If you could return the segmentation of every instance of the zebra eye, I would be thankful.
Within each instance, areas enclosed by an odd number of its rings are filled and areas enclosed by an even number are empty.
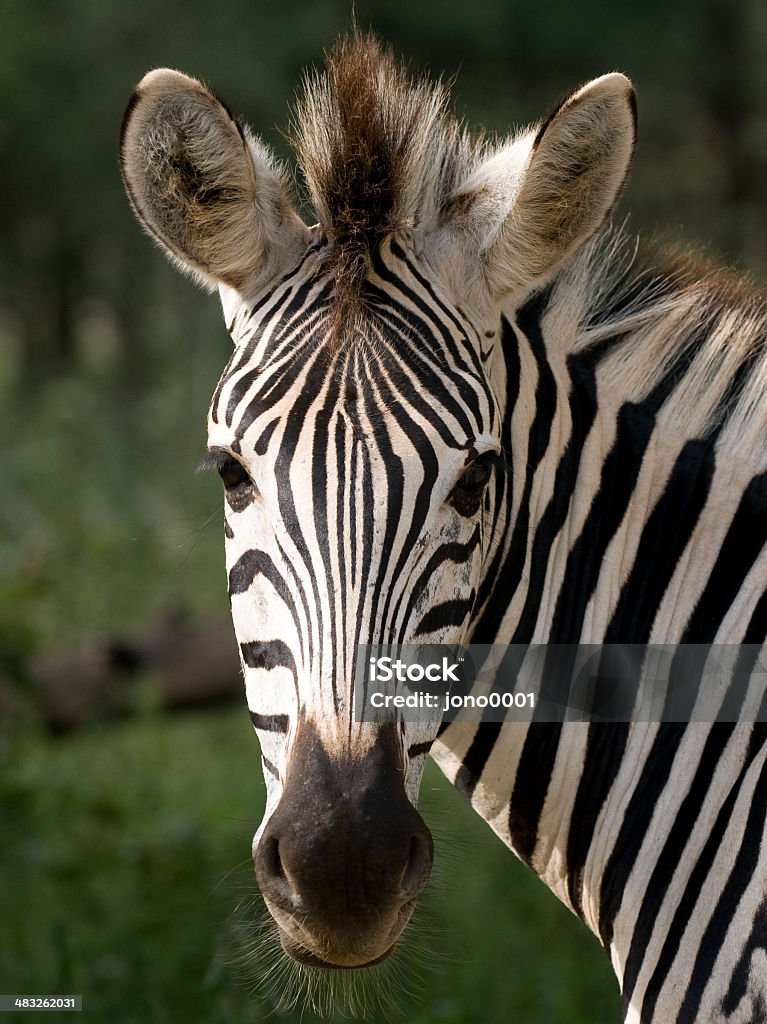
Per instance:
[[[497,456],[490,452],[478,456],[464,471],[454,488],[451,498],[451,503],[459,514],[467,517],[475,515],[479,509],[487,485],[490,479]]]
[[[491,452],[477,457],[463,473],[457,485],[459,489],[468,495],[478,495],[484,490],[491,477],[494,460],[494,456]]]
[[[225,488],[228,491],[234,491],[243,489],[251,486],[252,482],[248,474],[240,462],[233,458],[228,458],[217,467]]]

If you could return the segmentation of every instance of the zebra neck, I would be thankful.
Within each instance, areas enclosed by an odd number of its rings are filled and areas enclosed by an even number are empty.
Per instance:
[[[487,643],[763,643],[767,628],[767,599],[759,587],[767,561],[767,479],[761,466],[716,447],[716,428],[701,436],[678,409],[678,375],[664,377],[637,398],[615,393],[595,354],[561,355],[544,343],[545,303],[526,307],[505,325],[503,341],[506,378],[505,443],[513,464],[506,518],[492,537],[472,640]],[[704,853],[706,829],[734,810],[726,804],[744,769],[757,777],[765,756],[763,727],[668,724],[453,724],[443,731],[432,753],[440,767],[497,834],[610,949],[616,972],[630,990],[643,944],[664,933],[656,923],[659,911],[673,915],[674,900],[692,899],[693,881],[680,864],[680,852],[690,845],[692,866]],[[651,877],[654,896],[642,897]]]
[[[560,355],[556,347],[544,345],[540,311],[530,305],[517,313],[516,324],[506,323],[503,339],[505,383],[504,443],[513,462],[502,512],[491,526],[483,579],[470,635],[475,643],[659,643],[762,642],[767,630],[767,601],[760,601],[758,563],[767,561],[767,474],[752,460],[718,452],[716,429],[699,438],[676,410],[675,377],[665,378],[637,400],[615,393],[594,354]],[[708,569],[712,550],[721,553],[713,586]]]

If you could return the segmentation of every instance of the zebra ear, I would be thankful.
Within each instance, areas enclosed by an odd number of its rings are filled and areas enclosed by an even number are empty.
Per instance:
[[[636,139],[636,113],[633,86],[625,76],[616,72],[591,81],[565,99],[539,128],[508,145],[481,165],[457,196],[449,197],[441,219],[451,207],[458,212],[451,227],[460,234],[462,247],[474,248],[472,263],[479,268],[479,286],[495,300],[524,295],[549,280],[564,261],[598,229],[614,205],[628,172]]]
[[[267,149],[233,118],[225,106],[197,80],[167,68],[149,72],[137,86],[124,116],[121,138],[121,167],[124,184],[139,222],[179,265],[208,287],[224,284],[246,296],[277,275],[306,242],[308,230],[292,208],[284,183]]]

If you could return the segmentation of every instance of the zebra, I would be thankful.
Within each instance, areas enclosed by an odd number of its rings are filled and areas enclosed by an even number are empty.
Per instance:
[[[392,643],[763,643],[767,629],[767,362],[765,306],[747,283],[692,256],[652,254],[641,270],[636,242],[610,220],[631,165],[636,135],[635,90],[622,73],[605,74],[570,93],[542,123],[499,142],[471,134],[449,113],[447,87],[409,74],[378,39],[355,31],[342,38],[298,96],[291,138],[318,224],[305,226],[274,156],[203,84],[171,69],[152,70],[138,83],[123,120],[120,167],[139,223],[178,265],[219,296],[234,349],[211,400],[206,461],[224,480],[227,583],[251,720],[260,742],[268,802],[252,846],[256,877],[285,955],[310,970],[366,968],[383,961],[397,945],[430,874],[434,843],[415,805],[428,754],[494,831],[599,938],[618,976],[626,1024],[767,1021],[767,734],[762,723],[647,722],[589,723],[357,722],[350,686],[359,645]]]

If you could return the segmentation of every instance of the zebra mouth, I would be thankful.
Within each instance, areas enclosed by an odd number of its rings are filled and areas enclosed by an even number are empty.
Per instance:
[[[357,956],[353,947],[347,946],[345,951],[340,944],[338,961],[319,955],[311,950],[304,940],[308,934],[305,928],[288,931],[275,919],[279,940],[284,952],[293,959],[306,966],[327,970],[359,970],[372,967],[385,961],[393,952],[413,912],[417,899],[411,899],[399,910],[396,921],[391,928],[388,935],[388,945],[383,952],[376,952],[376,947],[380,948],[381,943],[373,942],[368,944],[368,951],[374,954],[365,960],[366,950],[357,943]]]
[[[327,970],[343,970],[348,971],[365,969],[376,965],[387,959],[394,949],[394,944],[382,954],[369,961],[357,964],[340,964],[325,960],[314,954],[304,947],[297,944],[288,944],[281,933],[280,937],[284,951],[302,965]]]

